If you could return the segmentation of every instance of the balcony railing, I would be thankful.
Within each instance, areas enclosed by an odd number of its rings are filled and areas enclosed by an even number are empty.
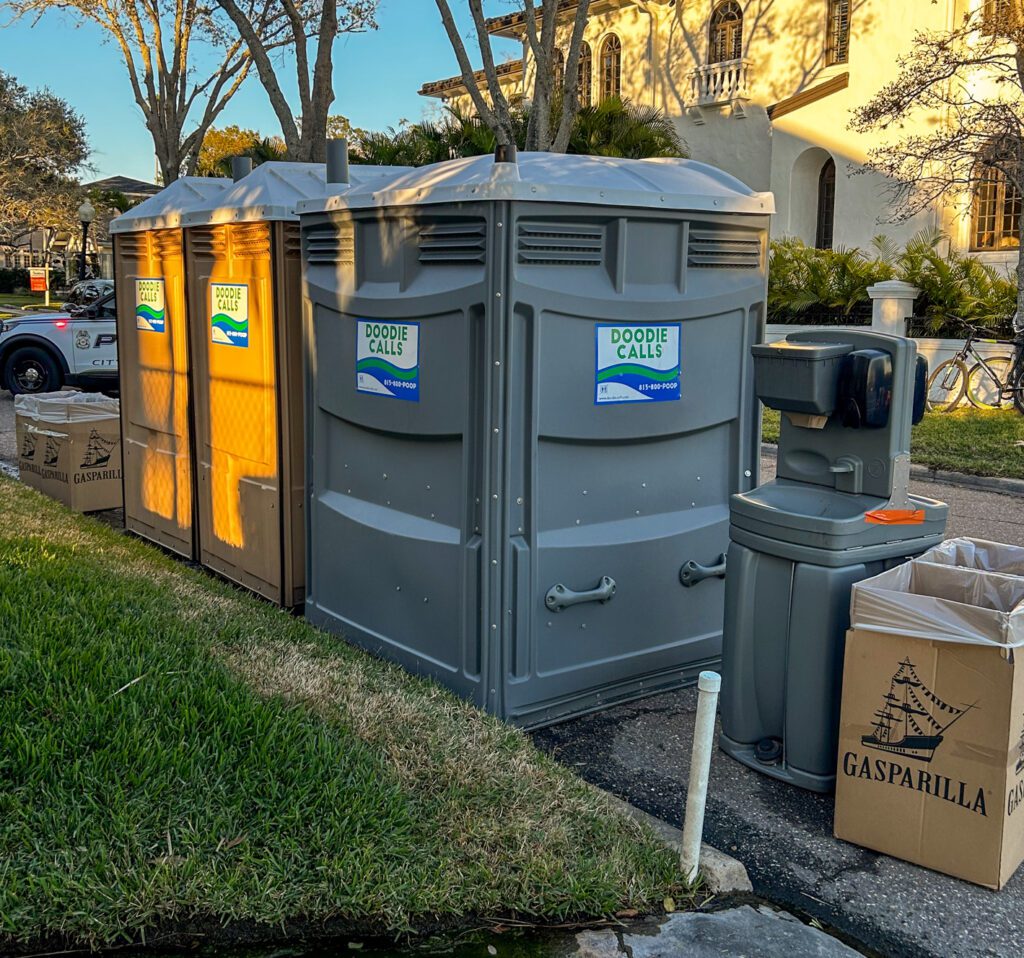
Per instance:
[[[701,107],[731,104],[738,100],[749,99],[749,87],[750,61],[742,58],[714,63],[699,67],[690,74],[691,88],[690,105]]]

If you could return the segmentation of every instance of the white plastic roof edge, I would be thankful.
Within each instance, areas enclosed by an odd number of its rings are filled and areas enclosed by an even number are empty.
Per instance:
[[[191,207],[182,214],[182,225],[186,227],[247,222],[294,221],[298,219],[296,206],[306,200],[321,197],[328,191],[343,191],[362,185],[368,180],[392,178],[408,171],[408,167],[350,165],[350,184],[326,184],[326,165],[322,164],[275,161],[262,164],[240,180],[229,184],[230,188],[212,203],[203,203]]]
[[[337,194],[301,201],[295,208],[300,215],[328,211],[476,201],[529,201],[764,215],[776,212],[773,193],[752,191],[739,180],[716,167],[694,161],[667,159],[630,160],[606,157],[569,157],[553,154],[520,154],[528,163],[495,163],[491,157],[475,157],[424,166],[396,178],[383,189],[373,190],[370,183]],[[539,156],[551,158],[547,162],[559,164],[573,159],[606,166],[621,173],[624,181],[637,183],[637,188],[607,187],[599,190],[592,186],[531,181],[529,170]],[[645,174],[657,172],[654,165],[670,165],[707,185],[718,187],[713,191],[672,191]]]
[[[108,230],[113,234],[160,229],[180,228],[183,211],[195,206],[207,204],[211,198],[219,195],[232,185],[232,181],[226,178],[185,176],[180,178],[167,186],[158,193],[113,219]]]

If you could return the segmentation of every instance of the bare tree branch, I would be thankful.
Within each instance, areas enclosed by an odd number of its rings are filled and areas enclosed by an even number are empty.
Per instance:
[[[862,169],[885,177],[894,206],[894,219],[904,220],[936,204],[976,195],[997,171],[1004,177],[1008,195],[1024,196],[1024,19],[1013,3],[1006,11],[995,16],[982,10],[967,14],[952,31],[916,33],[910,51],[898,59],[899,75],[852,115],[851,128],[864,133],[901,129],[909,121],[915,121],[917,132],[899,136],[872,149]],[[1018,316],[1024,316],[1024,243],[1020,231],[1024,224],[1018,202]],[[997,213],[1004,220],[1007,210]]]
[[[123,58],[134,97],[152,137],[157,159],[165,184],[174,180],[186,170],[194,168],[198,148],[205,134],[249,71],[249,49],[234,37],[222,41],[207,11],[194,0],[51,0],[0,0],[0,7],[15,15],[36,20],[51,12],[64,12],[76,20],[96,23],[114,40]],[[226,52],[214,71],[204,77],[195,66],[196,45],[219,47]],[[201,97],[207,99],[198,121],[192,118],[193,108]]]
[[[525,149],[563,152],[567,149],[574,120],[578,111],[578,76],[582,39],[590,7],[590,0],[580,0],[576,7],[567,55],[562,57],[559,41],[560,0],[541,0],[539,15],[533,0],[523,0],[523,19],[527,50],[533,62],[533,86],[525,144]],[[495,62],[481,0],[466,0],[472,17],[480,51],[486,95],[470,61],[447,0],[435,0],[458,63],[462,81],[477,114],[501,144],[514,143],[516,127],[509,100],[502,88]],[[554,137],[551,132],[552,114],[557,107],[558,119]],[[559,64],[564,70],[556,89],[555,78]]]

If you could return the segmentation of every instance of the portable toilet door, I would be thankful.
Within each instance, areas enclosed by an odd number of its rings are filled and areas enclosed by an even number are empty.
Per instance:
[[[196,434],[199,561],[205,566],[287,608],[303,603],[305,586],[305,450],[303,420],[302,279],[297,202],[326,192],[325,167],[321,164],[270,162],[258,166],[206,209],[192,211],[185,217]],[[352,167],[352,179],[391,175],[391,171],[376,167]]]
[[[309,315],[309,553],[307,617],[368,650],[436,680],[517,725],[534,726],[691,680],[721,655],[724,602],[720,557],[728,549],[729,496],[755,485],[759,452],[750,347],[763,332],[770,194],[753,192],[729,175],[700,163],[525,153],[514,164],[476,157],[423,167],[376,190],[366,186],[301,208]]]
[[[112,221],[116,299],[120,404],[122,423],[125,528],[186,558],[194,558],[193,489],[189,387],[189,358],[181,214],[191,207],[210,202],[230,186],[230,179],[184,177]]]

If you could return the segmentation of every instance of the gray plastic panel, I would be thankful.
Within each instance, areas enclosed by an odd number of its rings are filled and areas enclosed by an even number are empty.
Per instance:
[[[834,785],[845,635],[849,625],[849,602],[852,585],[926,550],[932,542],[931,538],[892,544],[866,561],[854,551],[843,566],[831,567],[783,558],[733,542],[728,551],[724,669],[721,699],[721,748],[738,760],[763,773],[815,791],[830,791]],[[755,745],[766,737],[782,740],[783,756],[777,764],[764,764],[755,757]]]
[[[755,388],[759,399],[772,409],[819,415],[830,415],[835,407],[840,359],[854,348],[848,344],[780,342],[756,345],[752,351],[755,368]]]
[[[484,405],[479,400],[488,337],[483,321],[486,286],[483,265],[431,270],[424,281],[415,246],[418,226],[405,216],[378,221],[372,217],[358,223],[361,279],[334,264],[307,268],[307,290],[312,302],[307,331],[307,361],[310,365],[307,424],[310,465],[308,618],[338,631],[369,650],[395,659],[414,672],[431,675],[482,706],[486,700],[481,674],[484,667],[481,503],[487,480],[481,473]],[[420,402],[412,402],[358,392],[355,387],[357,321],[364,318],[420,323]],[[401,287],[414,287],[424,295],[399,295]],[[316,236],[325,237],[332,227],[321,221]],[[471,222],[482,227],[486,224],[478,209]]]

